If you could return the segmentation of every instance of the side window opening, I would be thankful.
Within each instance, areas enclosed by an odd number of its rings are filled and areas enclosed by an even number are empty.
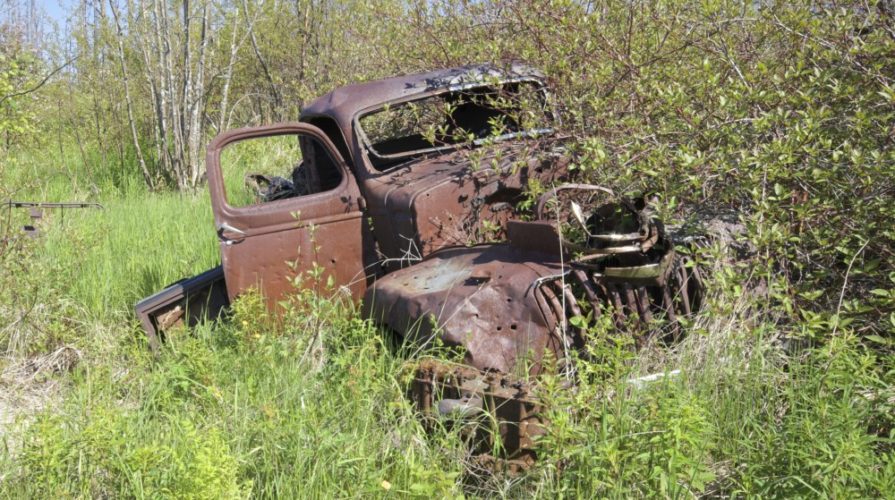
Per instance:
[[[285,134],[247,139],[226,146],[221,152],[220,165],[224,179],[227,203],[236,207],[255,205],[329,191],[338,187],[342,180],[342,173],[337,162],[333,159],[321,142],[314,137],[302,134]]]
[[[293,170],[293,184],[297,187],[302,185],[301,178],[308,175],[316,175],[314,190],[310,194],[314,192],[322,192],[334,189],[341,183],[342,174],[338,165],[318,140],[310,137],[300,137],[301,148],[304,159],[303,163],[308,166],[303,172],[298,169]]]
[[[307,122],[319,128],[333,143],[338,151],[346,161],[349,161],[351,157],[348,147],[340,128],[334,120],[328,117],[320,116],[311,119]]]

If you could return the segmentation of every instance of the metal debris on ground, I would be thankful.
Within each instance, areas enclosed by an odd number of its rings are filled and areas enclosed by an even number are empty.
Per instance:
[[[18,201],[8,200],[2,204],[10,211],[14,208],[29,208],[29,215],[32,223],[23,226],[23,231],[30,236],[35,237],[39,234],[38,225],[43,218],[45,209],[59,209],[64,212],[67,209],[77,209],[90,208],[105,209],[100,203],[84,202],[44,202]]]

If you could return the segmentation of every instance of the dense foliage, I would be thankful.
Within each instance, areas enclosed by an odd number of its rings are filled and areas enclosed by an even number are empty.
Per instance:
[[[3,383],[13,391],[30,391],[11,378],[30,362],[37,367],[28,384],[51,384],[66,395],[4,436],[6,456],[0,458],[0,488],[13,495],[229,496],[260,495],[482,494],[645,495],[759,494],[770,496],[884,496],[895,489],[895,202],[895,7],[890,0],[829,2],[652,1],[638,2],[519,1],[241,2],[132,0],[110,3],[85,1],[74,11],[71,46],[30,48],[6,29],[0,51],[0,196],[100,199],[107,210],[68,214],[39,241],[16,237],[22,213],[0,223],[0,344],[6,352]],[[214,263],[216,249],[206,199],[191,192],[202,184],[200,146],[221,129],[295,118],[305,102],[341,84],[437,67],[523,60],[543,70],[551,82],[564,133],[572,136],[577,176],[625,192],[655,191],[663,197],[663,219],[683,223],[699,212],[733,211],[745,227],[758,257],[734,266],[709,253],[702,258],[715,266],[710,307],[688,326],[689,338],[673,349],[634,353],[624,338],[602,324],[591,325],[594,364],[581,363],[582,383],[575,393],[545,385],[554,409],[538,467],[522,478],[470,479],[460,438],[449,431],[426,437],[401,395],[408,353],[395,351],[341,301],[301,295],[283,323],[266,321],[251,296],[238,305],[235,322],[180,337],[157,361],[147,357],[128,311],[134,300],[179,277]],[[67,346],[77,348],[81,360],[70,372],[33,363]],[[632,375],[678,369],[683,374],[636,391],[626,382]],[[32,92],[42,78],[77,54],[70,66]]]

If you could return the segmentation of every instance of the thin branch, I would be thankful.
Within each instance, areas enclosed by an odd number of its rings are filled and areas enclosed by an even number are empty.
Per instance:
[[[80,56],[74,56],[48,74],[35,86],[30,89],[5,95],[0,98],[0,105],[6,100],[16,97],[29,94],[36,91],[46,84],[53,76],[77,59]]]
[[[870,240],[869,238],[854,255],[848,265],[841,290],[835,315],[836,319],[831,335],[831,337],[835,335],[840,323],[840,314],[844,299],[848,283],[849,276],[853,265],[858,256],[859,256],[869,244]]]

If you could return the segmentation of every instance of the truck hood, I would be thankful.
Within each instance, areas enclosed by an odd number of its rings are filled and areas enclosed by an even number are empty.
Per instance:
[[[406,339],[428,344],[438,338],[447,346],[458,346],[464,349],[465,362],[481,370],[522,374],[537,374],[544,352],[557,349],[556,321],[554,316],[544,314],[543,298],[538,292],[538,280],[563,273],[558,254],[549,250],[550,234],[557,242],[554,228],[537,223],[513,223],[524,232],[520,237],[549,244],[541,248],[523,248],[509,244],[482,245],[465,248],[449,248],[435,252],[422,262],[384,277],[368,290],[364,302],[365,315],[386,326]]]

